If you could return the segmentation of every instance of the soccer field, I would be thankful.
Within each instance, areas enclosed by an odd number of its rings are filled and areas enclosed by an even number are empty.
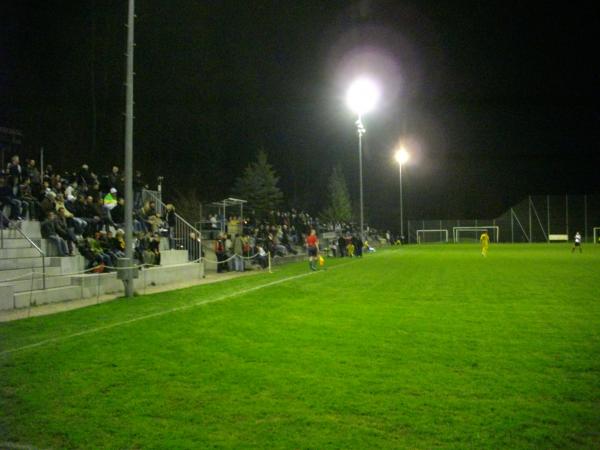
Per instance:
[[[403,247],[365,256],[362,260],[327,260],[327,270],[311,273],[305,263],[279,267],[274,274],[265,273],[194,288],[122,300],[50,316],[0,324],[0,448],[22,445],[44,448],[378,448],[600,448],[600,246],[585,245],[583,254],[571,254],[569,245],[553,245],[492,245],[487,259],[480,256],[478,245],[440,245]]]

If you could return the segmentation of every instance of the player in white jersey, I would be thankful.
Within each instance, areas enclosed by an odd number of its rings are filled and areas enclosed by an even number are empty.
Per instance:
[[[582,253],[581,240],[582,242],[582,240],[580,232],[576,232],[575,236],[574,237],[574,244],[572,248],[572,253],[574,252],[576,248],[579,248],[580,253]]]

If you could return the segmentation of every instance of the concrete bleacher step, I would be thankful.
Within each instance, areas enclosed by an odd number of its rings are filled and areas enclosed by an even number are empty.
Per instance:
[[[6,248],[0,249],[0,259],[7,258],[22,258],[37,257],[41,257],[40,252],[36,249],[32,247],[22,247],[20,248]]]
[[[31,279],[31,275],[32,271],[37,273],[42,273],[41,260],[39,270],[36,268],[26,268],[16,269],[0,270],[0,283],[6,283],[6,280],[23,279]],[[45,267],[47,277],[48,276],[53,276],[61,274],[61,268],[55,266],[53,267]]]
[[[0,258],[0,273],[7,270],[24,269],[34,269],[41,268],[43,264],[40,256],[35,257],[18,258]]]
[[[40,222],[34,221],[21,221],[16,227],[18,228],[31,239],[37,239],[41,238]],[[3,229],[3,234],[4,238],[23,238],[22,234],[16,229],[13,226]]]
[[[69,286],[59,287],[42,290],[19,292],[14,294],[14,304],[16,308],[24,308],[29,306],[53,303],[77,299],[81,298],[81,286],[71,285]]]
[[[4,249],[25,248],[30,248],[32,247],[28,240],[23,238],[4,238],[2,244]],[[42,241],[41,238],[35,238],[31,240],[37,245],[40,246]]]
[[[41,276],[37,276],[33,279],[29,278],[29,279],[18,280],[1,284],[8,284],[13,286],[13,292],[18,293],[44,289],[44,281]],[[73,285],[69,276],[47,276],[45,282],[45,289],[57,288],[59,287],[69,286]]]

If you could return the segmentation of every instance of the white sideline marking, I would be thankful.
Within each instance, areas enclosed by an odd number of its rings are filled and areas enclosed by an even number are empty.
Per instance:
[[[100,327],[90,329],[68,335],[48,339],[31,344],[0,352],[0,356],[27,349],[38,347],[50,343],[62,341],[73,338],[102,331],[120,326],[179,311],[189,309],[211,303],[222,301],[232,297],[245,294],[264,288],[279,284],[291,280],[300,278],[322,272],[321,270],[316,272],[309,272],[280,279],[261,285],[235,292],[219,297],[200,301],[190,304],[146,315]]]
[[[5,449],[10,449],[31,450],[42,450],[37,447],[31,446],[32,445],[21,444],[9,442],[0,442],[0,448]]]

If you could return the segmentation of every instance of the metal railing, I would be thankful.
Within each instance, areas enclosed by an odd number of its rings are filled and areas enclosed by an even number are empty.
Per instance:
[[[6,228],[5,224],[8,224],[8,230],[16,230],[31,246],[33,248],[38,252],[41,258],[42,264],[42,288],[46,290],[46,281],[45,258],[45,253],[30,237],[25,234],[20,227],[20,223],[13,223],[11,226],[11,223],[6,216],[3,211],[0,210],[0,249],[4,249],[5,229]]]
[[[169,244],[171,249],[188,250],[188,260],[195,261],[200,259],[202,255],[202,236],[200,231],[188,222],[179,214],[175,213],[175,225],[169,228]],[[162,211],[161,217],[164,221],[166,212],[166,204],[163,203],[158,191],[143,190],[143,198],[156,202],[157,212]]]

